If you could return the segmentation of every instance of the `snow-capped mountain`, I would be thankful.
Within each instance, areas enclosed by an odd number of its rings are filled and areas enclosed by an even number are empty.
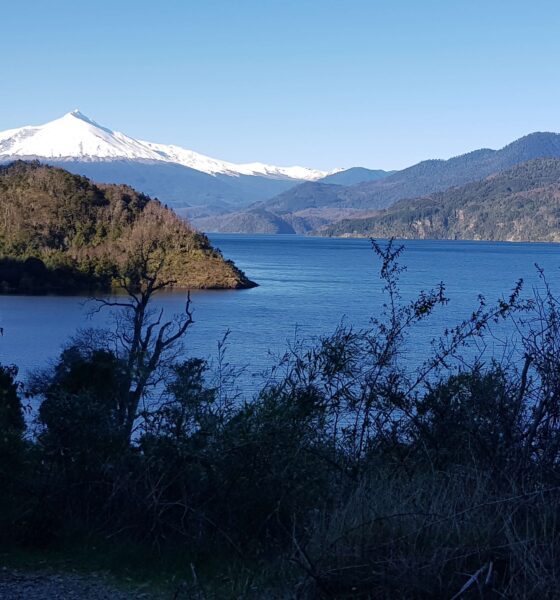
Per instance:
[[[0,160],[35,157],[48,160],[89,162],[122,160],[133,161],[153,161],[177,164],[214,176],[225,175],[232,177],[247,176],[256,176],[275,179],[288,179],[300,181],[315,181],[330,173],[298,166],[286,167],[279,167],[262,163],[236,164],[212,158],[175,145],[166,145],[139,140],[100,125],[76,109],[60,118],[40,126],[30,126],[0,132]]]

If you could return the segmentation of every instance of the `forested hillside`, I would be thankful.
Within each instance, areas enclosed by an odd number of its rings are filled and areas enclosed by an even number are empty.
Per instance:
[[[351,235],[381,237],[413,238],[495,240],[502,241],[560,241],[560,159],[536,159],[489,177],[481,181],[421,198],[401,201],[371,217],[343,220],[320,232],[329,235]]]
[[[197,231],[159,202],[124,185],[96,185],[86,178],[71,174],[61,169],[19,161],[0,168],[0,287],[4,291],[45,292],[90,289],[110,289],[132,279],[135,262],[146,259],[162,281],[184,288],[239,288],[253,285],[242,272],[213,249],[207,237]]]

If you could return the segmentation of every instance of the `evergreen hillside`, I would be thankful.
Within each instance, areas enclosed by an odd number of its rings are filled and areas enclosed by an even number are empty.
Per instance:
[[[560,159],[535,159],[489,177],[481,181],[416,199],[403,200],[371,217],[355,219],[345,219],[323,230],[322,234],[426,239],[463,239],[509,241],[560,241]]]
[[[133,264],[141,257],[148,256],[157,269],[158,277],[178,287],[191,288],[240,288],[254,286],[233,263],[224,259],[211,245],[207,237],[197,231],[159,202],[124,185],[97,185],[85,178],[57,168],[19,161],[0,168],[0,286],[3,291],[37,292],[72,291],[90,289],[109,290],[130,277]]]

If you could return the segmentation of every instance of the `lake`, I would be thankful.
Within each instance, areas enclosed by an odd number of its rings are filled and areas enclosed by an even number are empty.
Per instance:
[[[342,320],[359,327],[367,325],[370,318],[379,314],[383,300],[381,283],[378,277],[379,264],[367,239],[338,239],[283,235],[250,235],[217,234],[209,236],[213,243],[260,285],[256,289],[231,291],[201,291],[192,293],[195,323],[185,339],[190,356],[214,357],[220,340],[229,329],[227,360],[239,366],[247,366],[247,377],[253,377],[273,364],[275,355],[281,354],[296,336],[308,338],[332,332]],[[449,306],[438,310],[429,323],[416,332],[411,351],[413,361],[425,355],[425,343],[445,327],[468,317],[477,303],[478,294],[484,294],[490,301],[507,294],[519,278],[524,278],[527,292],[538,283],[535,262],[544,268],[552,288],[560,292],[560,246],[553,244],[446,241],[422,241],[406,241],[402,262],[408,269],[401,277],[403,297],[408,298],[443,281],[450,299]],[[0,325],[5,330],[0,342],[0,362],[18,364],[24,380],[31,370],[44,366],[60,352],[61,347],[80,327],[103,326],[108,323],[108,312],[89,318],[85,297],[65,296],[0,296]],[[184,292],[167,292],[158,297],[158,303],[169,313],[180,311],[184,303]]]

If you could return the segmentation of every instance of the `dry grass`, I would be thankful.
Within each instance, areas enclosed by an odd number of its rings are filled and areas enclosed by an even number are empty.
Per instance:
[[[560,581],[560,491],[558,487],[536,490],[513,484],[498,489],[490,478],[480,473],[459,472],[451,475],[435,473],[407,478],[390,478],[378,473],[359,486],[333,509],[316,514],[308,543],[303,547],[295,541],[294,559],[306,573],[306,596],[322,598],[554,598]]]

